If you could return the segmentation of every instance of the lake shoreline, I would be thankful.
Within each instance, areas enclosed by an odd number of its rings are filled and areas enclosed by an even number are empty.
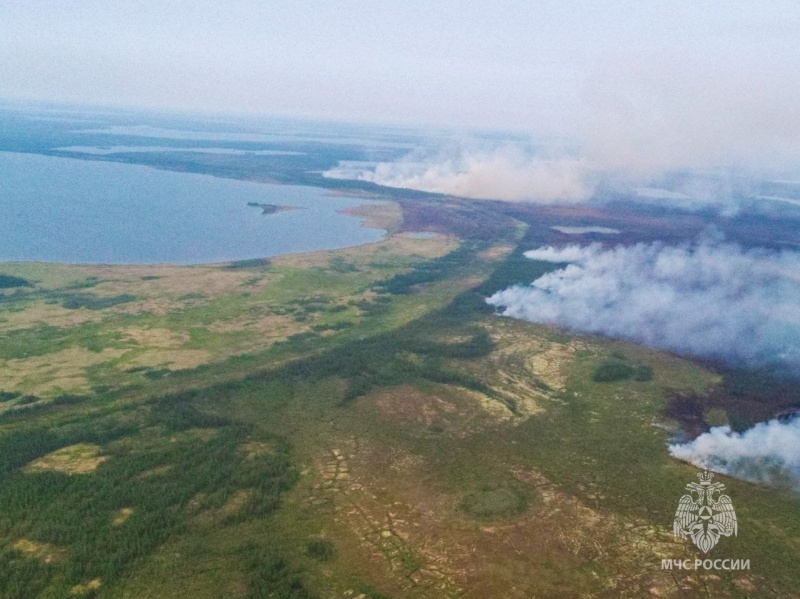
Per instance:
[[[279,185],[123,163],[58,157],[35,153],[1,152],[0,157],[0,193],[3,211],[11,216],[0,224],[0,262],[51,262],[73,264],[209,264],[362,245],[383,239],[386,230],[363,226],[365,217],[348,211],[371,202],[362,198],[331,197],[325,189],[302,185]],[[259,207],[262,215],[284,214],[280,219],[260,219],[248,207]]]

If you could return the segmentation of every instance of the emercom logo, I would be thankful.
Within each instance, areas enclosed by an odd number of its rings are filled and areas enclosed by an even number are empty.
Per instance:
[[[704,554],[714,548],[722,536],[728,537],[737,535],[738,529],[737,517],[730,497],[722,492],[726,490],[724,483],[712,482],[713,475],[706,470],[698,475],[700,483],[690,482],[685,487],[688,492],[680,498],[673,522],[673,534],[683,539],[689,538]]]

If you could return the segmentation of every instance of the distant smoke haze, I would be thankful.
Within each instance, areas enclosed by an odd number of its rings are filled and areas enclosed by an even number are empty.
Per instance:
[[[690,168],[688,161],[684,168],[653,168],[630,163],[611,166],[608,160],[598,160],[575,150],[565,154],[559,146],[532,148],[532,144],[512,141],[490,143],[468,139],[457,142],[443,142],[437,147],[421,147],[396,160],[374,163],[345,161],[323,173],[324,177],[370,182],[389,187],[411,189],[477,199],[487,199],[550,204],[569,204],[608,199],[619,195],[645,203],[671,206],[690,210],[712,206],[729,215],[760,200],[785,205],[800,205],[800,194],[789,186],[790,197],[771,197],[757,193],[760,184],[777,173],[764,167],[757,171],[750,166],[718,166],[704,170]],[[595,192],[601,184],[606,194],[599,198]]]
[[[385,162],[367,166],[342,165],[326,172],[325,177],[366,181],[389,187],[404,188],[477,199],[492,199],[516,201],[534,201],[544,203],[568,203],[584,201],[591,197],[594,188],[589,171],[580,160],[572,158],[548,158],[535,155],[520,144],[506,143],[489,147],[477,147],[475,141],[462,144],[451,144],[433,151],[418,150],[395,162]]]
[[[598,245],[584,246],[572,245],[561,248],[545,247],[525,253],[531,259],[571,264],[541,277],[527,286],[515,286],[495,294],[486,301],[500,309],[503,315],[541,323],[555,324],[577,330],[627,339],[650,346],[697,356],[723,360],[733,365],[774,366],[788,370],[800,367],[800,254],[788,251],[745,250],[733,244],[706,242],[695,246],[673,247],[657,243],[605,249]]]
[[[796,166],[800,153],[800,106],[795,100],[800,89],[793,74],[797,65],[775,48],[768,69],[741,48],[731,50],[727,61],[687,49],[679,49],[667,56],[654,49],[626,59],[609,51],[586,82],[584,97],[589,109],[581,136],[587,157],[599,169],[654,176],[670,170],[703,169],[731,166],[755,171]]]
[[[330,0],[308,9],[305,4],[243,0],[224,4],[207,0],[168,2],[143,0],[135,4],[90,0],[68,3],[52,0],[4,3],[0,24],[0,97],[284,116],[524,132],[536,137],[569,138],[582,148],[576,164],[560,158],[529,161],[468,154],[452,169],[434,156],[415,176],[379,173],[378,179],[481,196],[572,201],[592,186],[595,173],[642,183],[673,170],[731,167],[756,172],[800,164],[800,4],[790,0],[772,0],[768,5],[739,1],[620,2],[611,0],[464,2],[453,0],[358,3]],[[497,171],[487,184],[483,164]]]
[[[362,180],[388,186],[451,194],[472,198],[551,203],[573,203],[591,200],[599,183],[642,201],[691,209],[711,205],[731,213],[739,209],[741,198],[759,199],[754,184],[770,178],[792,177],[800,165],[800,84],[794,73],[797,64],[776,56],[770,65],[770,76],[749,57],[731,51],[729,65],[684,50],[667,56],[655,51],[621,57],[606,49],[598,58],[592,72],[584,79],[573,119],[560,129],[545,121],[526,122],[523,127],[536,135],[535,151],[529,143],[486,144],[473,139],[443,142],[440,148],[421,148],[398,160],[355,169],[332,168],[325,176]],[[684,175],[665,189],[659,185],[676,173]],[[771,200],[789,205],[800,197],[792,197]],[[565,155],[560,140],[569,139],[571,151]]]

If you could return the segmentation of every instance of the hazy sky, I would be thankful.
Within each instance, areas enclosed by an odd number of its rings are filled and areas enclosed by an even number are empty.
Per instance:
[[[602,146],[624,145],[623,153],[638,151],[632,140],[667,136],[682,140],[697,132],[697,151],[714,150],[721,142],[768,154],[775,143],[795,143],[800,136],[800,2],[775,0],[765,3],[737,1],[590,1],[536,0],[359,2],[341,0],[277,2],[268,0],[146,0],[122,2],[111,0],[0,0],[0,98],[29,99],[410,123],[439,123],[467,127],[506,127],[603,139]],[[678,148],[674,142],[657,151],[656,161],[670,160]]]

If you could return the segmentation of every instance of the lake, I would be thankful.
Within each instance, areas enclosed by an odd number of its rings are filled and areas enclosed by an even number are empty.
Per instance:
[[[362,220],[336,211],[372,203],[364,200],[329,196],[326,190],[310,187],[260,184],[163,170],[131,164],[84,160],[0,151],[0,261],[50,261],[72,263],[162,263],[195,264],[267,257],[281,254],[351,246],[380,240],[386,231],[362,227]],[[259,208],[248,206],[248,202],[303,207],[266,216]]]

